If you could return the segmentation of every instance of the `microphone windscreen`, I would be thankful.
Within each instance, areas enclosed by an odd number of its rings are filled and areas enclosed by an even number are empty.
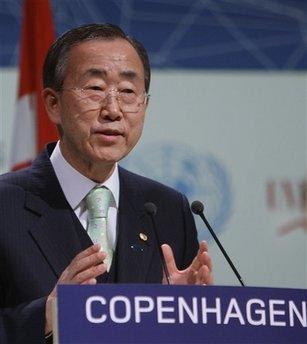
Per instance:
[[[191,209],[194,214],[198,215],[202,214],[204,210],[204,206],[203,203],[197,200],[195,201],[193,201],[191,205]]]
[[[154,203],[150,202],[148,202],[144,204],[144,208],[147,214],[151,215],[155,215],[157,211],[157,207]]]

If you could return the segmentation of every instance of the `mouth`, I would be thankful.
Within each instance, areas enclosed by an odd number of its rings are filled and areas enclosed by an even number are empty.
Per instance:
[[[96,134],[99,134],[109,136],[124,136],[124,132],[120,130],[116,129],[112,129],[108,128],[106,129],[94,130],[95,135]]]
[[[103,129],[101,130],[95,130],[94,133],[96,135],[103,141],[106,143],[108,142],[109,143],[115,142],[118,138],[123,137],[124,137],[124,132],[120,130],[114,129]]]

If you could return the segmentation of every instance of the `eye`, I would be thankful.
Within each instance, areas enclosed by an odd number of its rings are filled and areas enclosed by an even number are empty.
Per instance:
[[[95,85],[87,87],[87,89],[93,90],[96,91],[103,91],[102,87]]]
[[[133,89],[126,88],[122,90],[119,92],[126,94],[130,94],[135,93]]]

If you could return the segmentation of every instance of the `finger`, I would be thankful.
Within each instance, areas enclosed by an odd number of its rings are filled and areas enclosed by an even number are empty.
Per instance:
[[[208,245],[206,241],[201,241],[199,244],[199,248],[197,254],[192,263],[190,266],[190,268],[194,271],[198,271],[200,268],[204,263],[204,258],[202,257],[204,253],[208,251]]]
[[[167,268],[170,275],[171,275],[174,273],[178,272],[174,257],[173,252],[170,246],[166,244],[163,244],[161,247]]]
[[[203,241],[199,243],[199,249],[197,254],[192,263],[188,269],[189,270],[188,283],[191,284],[207,284],[211,281],[212,277],[207,277],[211,275],[212,267],[212,261],[207,251],[208,251],[208,246],[207,242]]]
[[[72,280],[71,278],[70,284],[82,284],[86,281],[88,281],[94,279],[98,276],[106,272],[107,271],[107,267],[106,264],[103,263],[95,266],[94,266],[82,271],[74,276]]]
[[[65,270],[61,276],[59,281],[62,283],[70,283],[71,280],[75,278],[76,275],[85,270],[94,266],[96,266],[102,263],[106,257],[106,253],[102,252],[98,252],[90,253],[92,251],[88,251],[88,255],[84,256],[82,255],[77,255]]]
[[[212,264],[212,260],[209,254],[207,253],[209,252],[203,252],[200,258],[201,263],[202,265],[206,265],[209,269],[210,272],[212,272],[213,265]]]
[[[202,284],[211,285],[213,284],[213,275],[211,271],[209,270],[208,266],[207,266],[203,268],[201,274],[200,278],[202,282]]]
[[[205,251],[208,251],[208,243],[204,240],[200,242],[199,245],[199,250],[201,253]]]
[[[100,251],[92,254],[81,259],[75,261],[72,265],[76,267],[78,271],[81,271],[91,267],[97,265],[101,264],[105,259],[106,257],[106,253],[101,251]]]
[[[80,284],[87,285],[85,284],[89,285],[93,285],[97,284],[97,279],[96,278],[92,278],[88,280],[87,280]]]
[[[72,262],[76,260],[78,260],[88,256],[96,252],[99,252],[101,248],[101,245],[97,243],[92,245],[75,256]]]
[[[71,278],[74,278],[76,275],[81,273],[91,268],[99,265],[103,263],[103,262],[106,257],[106,253],[101,251],[92,254],[81,259],[77,260],[71,265],[68,267],[70,274],[69,274]]]
[[[213,276],[212,272],[209,271],[209,272],[205,278],[205,281],[206,285],[212,285],[214,283],[213,280]]]
[[[213,282],[213,278],[211,273],[208,267],[209,266],[202,266],[198,271],[196,279],[195,284],[200,285],[211,285]]]

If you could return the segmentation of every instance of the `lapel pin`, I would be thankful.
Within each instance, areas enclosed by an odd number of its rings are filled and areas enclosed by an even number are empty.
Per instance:
[[[143,233],[139,233],[139,237],[142,241],[146,242],[148,239],[147,235]]]
[[[130,246],[131,250],[138,252],[139,251],[143,252],[144,250],[144,248],[137,244],[131,244]]]

